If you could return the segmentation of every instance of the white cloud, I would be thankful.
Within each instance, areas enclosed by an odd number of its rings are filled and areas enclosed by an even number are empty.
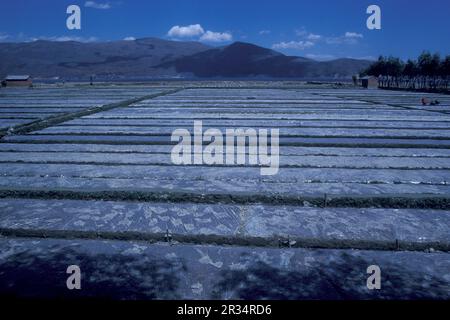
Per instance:
[[[337,56],[330,54],[306,54],[305,57],[309,58],[314,60],[323,61],[333,60],[341,58],[353,59],[362,60],[376,60],[377,58],[373,56]]]
[[[136,38],[131,36],[127,36],[129,37],[126,37],[122,40],[128,41],[132,41],[136,40]]]
[[[306,54],[305,56],[308,58],[315,60],[322,61],[331,60],[336,59],[336,56],[329,54]]]
[[[305,27],[300,28],[302,29],[297,29],[295,30],[295,34],[299,37],[306,40],[313,41],[317,41],[322,39],[323,38],[321,35],[308,32]]]
[[[303,50],[314,46],[314,43],[310,41],[292,41],[288,42],[283,42],[277,43],[272,46],[273,49],[290,49]]]
[[[295,34],[298,36],[302,37],[308,34],[307,33],[307,32],[305,28],[303,27],[300,29],[295,30]]]
[[[345,40],[344,38],[340,37],[330,37],[326,39],[326,43],[329,44],[342,44]]]
[[[354,32],[346,32],[343,36],[335,37],[330,37],[326,39],[326,43],[329,44],[354,44],[358,43],[358,40],[362,39],[364,35]]]
[[[182,26],[177,25],[172,27],[169,31],[167,35],[172,38],[176,39],[187,38],[196,38],[200,41],[211,42],[218,42],[231,41],[233,37],[231,33],[227,32],[216,32],[208,30],[206,32],[200,24],[192,24],[194,25]]]
[[[81,42],[96,42],[100,40],[96,37],[92,37],[70,36],[45,36],[31,37],[26,35],[25,33],[21,32],[16,35],[8,35],[10,34],[0,32],[0,42],[6,41],[6,40],[14,42],[31,42],[40,40],[60,42],[74,41]]]
[[[84,6],[86,7],[93,8],[97,9],[106,10],[111,8],[111,6],[109,2],[104,3],[100,3],[93,1],[86,1]]]
[[[168,35],[169,37],[176,38],[190,38],[202,35],[205,33],[204,30],[200,24],[192,24],[194,25],[184,26],[177,26],[179,25],[174,26],[169,30]]]
[[[208,30],[207,32],[203,34],[200,38],[200,41],[215,42],[220,42],[231,41],[232,39],[232,34],[227,32],[219,33],[221,32],[213,32]]]
[[[267,35],[271,33],[271,31],[269,30],[263,30],[259,31],[259,34],[262,35]]]
[[[308,40],[315,41],[319,40],[323,37],[321,35],[310,33],[307,37]]]
[[[360,33],[347,31],[343,35],[339,36],[326,36],[312,33],[307,31],[306,27],[302,27],[299,29],[295,30],[295,34],[303,40],[303,42],[312,42],[325,41],[326,44],[356,44],[360,40],[365,37]],[[296,44],[291,44],[294,46]]]
[[[0,33],[0,41],[4,41],[8,39],[9,38],[11,37],[7,34],[5,33]]]
[[[17,33],[19,34],[14,34],[14,35],[3,32],[0,32],[0,42],[30,42],[31,40],[30,38],[25,35],[25,33],[21,32]]]
[[[346,38],[363,38],[363,35],[358,33],[352,32],[346,32],[345,35]]]
[[[370,56],[347,56],[346,58],[352,59],[365,60],[369,60],[373,61],[377,60],[377,57],[372,56],[368,55]]]
[[[61,42],[73,41],[82,42],[97,42],[98,40],[99,39],[95,37],[91,37],[85,38],[87,37],[69,36],[54,36],[52,37],[43,37],[33,38],[31,39],[32,41],[43,40]]]

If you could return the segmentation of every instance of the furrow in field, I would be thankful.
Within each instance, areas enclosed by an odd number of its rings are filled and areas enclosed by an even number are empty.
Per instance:
[[[90,232],[137,232],[145,234],[164,234],[168,229],[176,241],[176,235],[191,236],[211,235],[235,238],[263,238],[320,239],[324,241],[358,241],[375,242],[384,241],[393,243],[397,241],[414,243],[431,246],[439,242],[450,246],[450,236],[447,229],[450,224],[450,212],[438,210],[400,209],[323,208],[290,206],[286,205],[274,206],[261,204],[255,205],[172,203],[159,202],[149,203],[114,201],[56,200],[20,199],[0,198],[0,228],[4,229],[73,231]]]

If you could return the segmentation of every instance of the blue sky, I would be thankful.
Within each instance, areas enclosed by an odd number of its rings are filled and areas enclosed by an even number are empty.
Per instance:
[[[424,50],[437,51],[443,55],[450,54],[450,0],[409,1],[403,0],[316,0],[312,1],[292,0],[163,0],[110,0],[85,1],[65,0],[15,0],[2,3],[0,13],[0,41],[7,42],[40,39],[92,41],[105,41],[146,37],[150,36],[178,40],[198,40],[217,47],[235,41],[243,41],[253,43],[292,55],[305,56],[322,60],[340,57],[375,58],[381,54],[398,56],[404,59],[414,58]],[[381,9],[382,30],[369,30],[366,26],[366,7],[376,3]],[[66,25],[66,8],[72,4],[80,5],[82,18],[80,30],[67,30]]]

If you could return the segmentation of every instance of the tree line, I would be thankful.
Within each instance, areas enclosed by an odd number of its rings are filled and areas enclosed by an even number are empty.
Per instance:
[[[442,59],[439,53],[432,53],[425,51],[415,60],[409,59],[405,62],[398,58],[391,56],[387,57],[381,56],[375,62],[362,72],[362,76],[368,75],[378,77],[380,87],[387,88],[422,89],[447,90],[450,77],[450,54]]]

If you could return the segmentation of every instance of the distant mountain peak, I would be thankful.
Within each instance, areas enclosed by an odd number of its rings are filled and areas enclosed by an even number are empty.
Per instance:
[[[188,42],[146,37],[128,41],[86,42],[69,41],[63,42],[40,40],[29,43],[0,43],[0,77],[10,74],[29,74],[33,77],[77,79],[86,79],[92,74],[109,79],[117,78],[166,77],[194,76],[199,77],[261,77],[286,78],[349,77],[369,65],[369,61],[348,59],[320,62],[305,58],[285,55],[279,52],[250,43],[238,41],[224,47],[211,47],[199,42]]]
[[[278,55],[283,55],[283,54],[273,50],[266,48],[250,43],[237,41],[225,47],[223,47],[223,50],[234,52],[234,51],[238,52],[242,55],[248,54],[255,55],[271,55],[269,56]]]

